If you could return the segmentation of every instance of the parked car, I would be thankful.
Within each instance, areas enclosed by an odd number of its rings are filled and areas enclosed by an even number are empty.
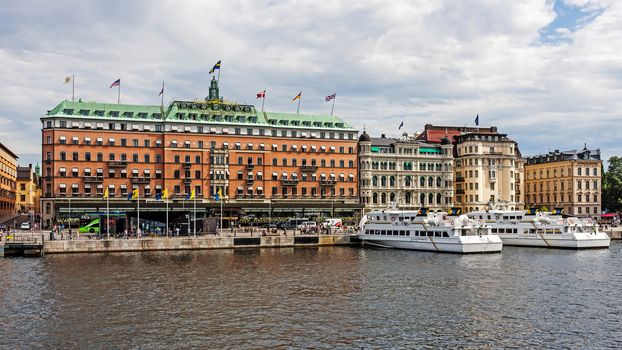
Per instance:
[[[308,229],[306,230],[311,229],[317,227],[317,226],[316,222],[312,221],[304,221],[306,222],[302,222],[297,228],[303,230]]]
[[[25,230],[30,230],[31,226],[29,222],[22,222],[20,226],[20,229]]]
[[[329,218],[323,223],[324,227],[327,227],[333,229],[338,229],[342,227],[342,220],[337,218]]]
[[[281,223],[279,227],[279,228],[284,229],[296,229],[301,223],[305,222],[310,220],[307,218],[291,218],[286,221]]]
[[[267,224],[269,223],[266,223],[262,225],[261,224],[260,228],[270,228],[270,229],[274,228],[278,228],[277,224],[273,223]]]

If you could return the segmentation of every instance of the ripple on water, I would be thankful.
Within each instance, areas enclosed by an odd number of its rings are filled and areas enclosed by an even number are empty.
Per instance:
[[[479,348],[519,347],[618,348],[622,345],[622,308],[620,304],[622,244],[615,242],[609,250],[573,251],[505,247],[501,254],[464,256],[393,250],[334,247],[303,249],[135,253],[47,256],[42,259],[0,259],[0,325],[4,336],[0,338],[0,347],[83,348],[283,348],[369,348],[456,347]]]

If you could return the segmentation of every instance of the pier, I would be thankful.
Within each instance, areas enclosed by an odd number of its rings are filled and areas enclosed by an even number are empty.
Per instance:
[[[39,236],[17,236],[7,241],[0,242],[0,256],[9,257],[39,257],[44,255],[45,240],[43,235]]]

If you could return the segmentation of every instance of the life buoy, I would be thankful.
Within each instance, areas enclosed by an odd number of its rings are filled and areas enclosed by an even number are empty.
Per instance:
[[[394,221],[395,221],[395,217],[391,217],[391,220]]]
[[[454,225],[454,220],[449,220],[450,225],[454,226],[452,225]]]

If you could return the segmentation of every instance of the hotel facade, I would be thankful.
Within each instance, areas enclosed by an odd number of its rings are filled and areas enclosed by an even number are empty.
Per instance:
[[[172,215],[186,213],[195,201],[185,199],[194,191],[201,217],[212,216],[223,205],[227,219],[250,213],[260,216],[322,215],[353,216],[359,212],[357,164],[357,130],[335,116],[258,112],[254,106],[224,100],[219,96],[218,81],[212,80],[208,98],[191,101],[176,100],[165,106],[153,106],[63,101],[42,117],[43,227],[80,217],[101,215],[107,210],[103,192],[108,189],[111,207],[118,215],[135,216],[137,209],[136,201],[127,201],[127,194],[139,189],[141,218],[162,222],[164,201],[155,199],[166,188],[170,196],[169,205]],[[213,197],[220,190],[223,195],[222,204]]]
[[[544,154],[527,157],[527,162],[525,166],[526,180],[525,198],[527,206],[539,208],[546,207],[550,210],[554,208],[564,208],[563,213],[578,216],[584,216],[597,215],[601,213],[602,195],[602,161],[599,149],[589,149],[585,146],[582,150],[561,151],[557,150]]]

